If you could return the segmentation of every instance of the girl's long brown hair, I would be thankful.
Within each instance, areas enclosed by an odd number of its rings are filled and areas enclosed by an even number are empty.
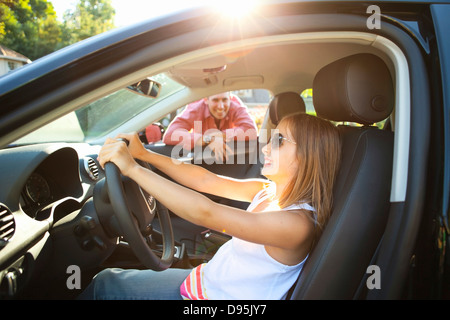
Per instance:
[[[332,204],[333,187],[340,163],[341,153],[341,143],[339,133],[334,124],[326,120],[310,115],[303,113],[298,113],[284,117],[280,122],[280,125],[284,125],[289,131],[297,146],[298,174],[292,178],[290,182],[283,192],[279,200],[280,207],[284,208],[299,202],[307,202],[315,208],[316,212],[316,235],[319,235],[330,217]]]

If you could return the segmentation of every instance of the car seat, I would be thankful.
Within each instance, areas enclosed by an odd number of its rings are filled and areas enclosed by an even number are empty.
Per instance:
[[[372,54],[357,54],[336,61],[322,68],[317,74],[313,83],[313,96],[314,106],[318,117],[340,122],[360,123],[359,127],[345,124],[338,126],[342,141],[342,155],[341,164],[334,189],[332,214],[317,244],[307,260],[298,281],[289,295],[289,299],[364,299],[366,290],[367,269],[373,262],[382,239],[388,216],[393,159],[393,151],[394,137],[393,132],[379,129],[369,125],[385,119],[391,114],[394,104],[394,88],[390,72],[382,59]]]
[[[306,112],[306,108],[305,103],[299,93],[293,92],[284,92],[276,95],[273,98],[270,102],[264,119],[261,128],[261,133],[259,137],[260,149],[259,151],[261,152],[261,148],[266,144],[269,139],[271,135],[271,130],[275,129],[279,122],[284,116],[295,113],[300,112]]]
[[[294,92],[285,92],[277,95],[273,98],[269,104],[269,112],[270,118],[272,122],[276,127],[281,119],[287,115],[299,112],[305,112],[306,110],[305,103],[299,94]]]

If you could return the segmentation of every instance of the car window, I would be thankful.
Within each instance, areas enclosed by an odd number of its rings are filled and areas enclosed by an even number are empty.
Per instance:
[[[249,113],[254,120],[258,129],[258,133],[261,128],[262,123],[269,104],[272,97],[271,93],[267,90],[263,89],[252,89],[248,90],[244,90],[232,91],[231,93],[240,99],[242,103],[246,105]],[[180,108],[173,112],[160,119],[158,122],[166,129],[176,116],[183,112],[186,106],[181,106]]]
[[[269,104],[273,97],[272,93],[265,89],[244,89],[230,92],[240,99],[246,106],[250,115],[255,122],[259,134],[268,109]],[[154,123],[149,125],[145,130],[140,133],[143,141],[147,143],[154,143],[161,142],[161,140],[168,127],[175,118],[185,110],[186,106],[185,104],[176,110],[166,115]],[[299,93],[301,97],[304,100],[306,108],[306,113],[313,115],[317,115],[313,104],[313,92],[312,88],[308,88]],[[383,124],[383,123],[377,124],[380,128]]]
[[[234,100],[240,101],[239,103],[246,106],[250,117],[255,123],[259,134],[269,104],[272,97],[271,93],[267,90],[263,89],[251,89],[247,90],[230,91]],[[186,104],[176,110],[166,115],[154,123],[148,125],[140,134],[143,141],[147,143],[155,143],[160,142],[170,124],[174,121],[174,119],[186,109]]]
[[[35,143],[65,141],[68,142],[88,142],[106,136],[115,129],[131,119],[137,116],[146,109],[150,108],[171,95],[185,88],[185,87],[169,78],[163,73],[151,77],[151,79],[161,84],[161,91],[157,98],[153,98],[141,95],[126,88],[120,89],[62,117],[35,131],[16,141],[15,144],[31,144]]]
[[[306,112],[306,113],[314,115],[316,115],[316,114],[313,103],[313,90],[312,88],[308,88],[308,89],[303,90],[300,95],[304,101],[305,102]]]
[[[247,105],[249,114],[251,115],[254,120],[257,127],[259,133],[270,101],[273,97],[271,93],[267,90],[263,89],[254,89],[250,90],[246,90],[232,91],[237,96]]]

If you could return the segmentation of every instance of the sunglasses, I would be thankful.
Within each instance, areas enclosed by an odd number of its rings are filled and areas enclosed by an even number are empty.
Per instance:
[[[271,138],[269,142],[271,143],[271,146],[273,149],[277,149],[283,145],[283,141],[286,141],[295,144],[297,143],[285,137],[280,133],[275,133]]]

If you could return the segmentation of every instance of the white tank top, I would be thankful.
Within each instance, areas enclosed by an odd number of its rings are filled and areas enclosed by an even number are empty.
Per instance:
[[[184,299],[245,300],[283,300],[298,277],[307,258],[298,264],[291,266],[282,264],[271,257],[267,252],[264,245],[248,242],[234,237],[221,247],[210,261],[195,268],[184,282],[180,288],[180,293]],[[268,198],[271,194],[262,189],[254,198],[247,211],[251,211]],[[309,204],[304,203],[292,205],[282,210],[288,210],[305,209],[315,211]],[[278,206],[271,204],[263,211],[280,210]]]

